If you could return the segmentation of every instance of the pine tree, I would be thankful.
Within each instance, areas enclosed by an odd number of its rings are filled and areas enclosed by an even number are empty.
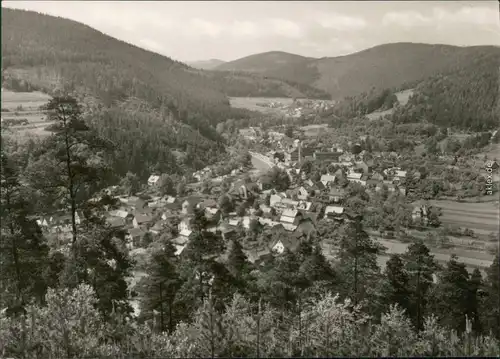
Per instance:
[[[139,291],[142,298],[142,312],[146,313],[149,315],[153,312],[158,312],[160,317],[158,328],[160,332],[164,331],[166,327],[169,333],[173,332],[176,322],[174,305],[176,301],[176,294],[182,284],[181,280],[177,272],[175,262],[175,247],[167,241],[164,248],[160,251],[153,253],[150,262],[147,267],[148,276],[143,278],[139,284]]]
[[[491,266],[487,270],[487,276],[485,284],[487,295],[483,311],[485,312],[484,318],[485,325],[485,329],[492,332],[494,337],[500,340],[500,263],[499,254],[497,253]]]
[[[124,189],[127,194],[127,195],[131,196],[136,193],[140,190],[140,183],[138,178],[137,175],[129,171],[125,175],[120,182],[120,186]]]
[[[423,319],[425,315],[427,307],[427,295],[433,283],[433,275],[437,269],[437,265],[430,253],[429,248],[425,246],[422,240],[419,240],[408,247],[407,252],[402,256],[405,263],[405,267],[409,275],[411,296],[409,315],[417,329],[417,330],[421,330],[423,325]]]
[[[245,271],[248,267],[248,259],[246,255],[243,251],[242,247],[239,240],[233,239],[228,256],[227,266],[229,270],[234,277],[239,277],[243,275]]]
[[[473,331],[477,334],[482,334],[481,311],[481,304],[483,300],[484,289],[483,288],[483,279],[480,271],[477,267],[473,272],[470,277],[469,284],[469,297],[467,301],[468,311],[468,315],[471,320],[472,326]]]
[[[365,299],[380,270],[377,263],[377,255],[379,251],[379,247],[362,228],[362,216],[357,216],[353,219],[345,226],[341,236],[339,254],[341,270],[343,274],[344,288],[346,295],[353,300],[356,306],[361,300]]]
[[[459,334],[465,330],[465,316],[469,313],[468,306],[470,297],[469,290],[469,276],[465,264],[457,262],[457,256],[452,256],[448,263],[446,268],[441,273],[439,282],[436,286],[432,306],[440,321],[443,326],[456,330]]]
[[[28,303],[33,299],[39,302],[43,301],[47,286],[43,274],[48,265],[48,258],[49,249],[40,228],[33,217],[33,209],[32,196],[25,186],[21,185],[17,168],[2,147],[1,157],[0,220],[0,270],[4,295],[0,300],[1,306],[6,305],[10,307],[18,307]]]
[[[409,278],[400,255],[392,254],[386,265],[384,276],[385,278],[382,295],[384,299],[386,309],[390,307],[391,305],[396,304],[403,310],[408,311],[410,307],[410,297],[411,293],[409,287]]]
[[[28,167],[28,176],[33,187],[44,192],[60,201],[60,206],[66,210],[68,207],[71,217],[71,227],[73,258],[75,260],[77,253],[78,239],[77,212],[92,195],[96,191],[102,186],[106,184],[109,177],[109,169],[104,160],[104,155],[110,148],[109,143],[101,139],[85,122],[83,118],[82,108],[75,98],[69,96],[53,97],[47,106],[49,118],[55,122],[52,128],[53,133],[43,144],[42,155]]]

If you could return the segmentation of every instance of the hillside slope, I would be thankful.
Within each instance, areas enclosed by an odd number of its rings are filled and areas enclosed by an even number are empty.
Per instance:
[[[319,59],[307,58],[298,55],[286,54],[285,58],[294,59],[281,63],[269,60],[269,53],[258,54],[224,64],[216,69],[236,69],[240,71],[257,72],[266,76],[302,83],[326,91],[335,99],[357,95],[363,92],[368,92],[374,87],[381,89],[390,88],[398,88],[408,83],[421,81],[431,76],[449,73],[477,62],[475,58],[483,58],[491,54],[499,54],[500,48],[492,46],[459,47],[446,45],[435,45],[412,43],[395,43],[377,46],[357,53],[339,57],[327,57]]]
[[[323,114],[328,117],[332,113],[339,117],[346,119],[367,115],[371,119],[385,115],[390,120],[396,123],[405,123],[426,122],[435,124],[442,127],[449,127],[469,131],[483,131],[498,128],[498,120],[500,116],[500,90],[498,80],[500,76],[500,51],[479,51],[471,61],[464,61],[449,68],[447,72],[442,72],[422,80],[413,81],[398,87],[381,89],[373,88],[369,91],[353,96],[346,97],[337,103],[336,107]],[[400,88],[413,89],[406,92],[405,101],[401,102],[397,97]]]
[[[2,68],[6,77],[27,80],[34,85],[52,91],[63,86],[94,94],[108,104],[132,96],[146,100],[155,106],[163,105],[200,112],[214,119],[220,118],[220,110],[229,110],[229,102],[226,96],[237,96],[242,86],[250,95],[285,96],[308,96],[291,84],[279,81],[240,75],[235,77],[228,73],[212,73],[192,68],[182,63],[158,54],[150,52],[103,34],[87,26],[71,20],[40,14],[34,12],[2,8]]]

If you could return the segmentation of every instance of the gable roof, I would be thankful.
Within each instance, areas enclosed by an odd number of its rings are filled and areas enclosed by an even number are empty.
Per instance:
[[[158,181],[160,178],[160,176],[156,175],[151,175],[148,179],[148,183],[154,183],[158,182]]]
[[[280,241],[284,247],[292,251],[294,251],[298,246],[300,241],[294,236],[288,235],[290,236],[281,236],[281,237],[274,240],[271,245],[271,249],[273,249]]]
[[[128,230],[129,235],[133,237],[141,237],[143,236],[145,232],[142,229],[138,228],[132,228]]]
[[[113,210],[109,212],[109,215],[113,217],[124,218],[125,218],[130,214],[126,211],[122,210]]]
[[[350,172],[349,174],[348,172],[347,178],[350,179],[362,179],[360,178],[364,175],[360,173]]]
[[[297,204],[297,209],[305,210],[306,211],[310,210],[311,206],[312,206],[312,202],[304,201],[300,201],[298,205]]]
[[[205,200],[199,203],[198,202],[198,207],[201,208],[205,208],[205,209],[218,206],[217,205],[217,202],[215,200],[211,199],[205,199]]]
[[[144,214],[137,214],[135,217],[136,220],[138,224],[144,223],[148,223],[149,222],[152,220],[152,217]]]
[[[332,175],[324,174],[326,175],[322,175],[320,181],[323,182],[329,183],[330,182],[334,182],[336,178],[334,175]]]
[[[125,226],[125,224],[126,224],[124,219],[119,217],[112,217],[108,219],[108,222],[112,228],[115,228]]]
[[[343,188],[337,187],[331,187],[330,190],[329,194],[333,196],[343,196],[347,193],[346,192]]]
[[[299,212],[296,210],[289,209],[285,209],[282,214],[281,218],[286,217],[291,218],[292,220],[297,216]]]
[[[329,213],[342,214],[344,212],[344,208],[340,206],[327,206],[325,209],[325,216],[329,214]]]

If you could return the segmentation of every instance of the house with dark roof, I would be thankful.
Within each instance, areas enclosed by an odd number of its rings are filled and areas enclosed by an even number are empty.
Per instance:
[[[120,228],[125,227],[126,223],[125,219],[124,218],[116,217],[109,217],[107,220],[107,222],[110,226],[112,229],[116,229]]]
[[[317,230],[314,222],[313,219],[309,218],[302,218],[299,222],[293,234],[296,238],[303,238],[308,239],[313,235],[315,234]]]
[[[232,189],[228,193],[234,196],[238,196],[241,199],[246,200],[252,197],[258,197],[259,186],[253,183],[248,183],[243,180],[241,180],[234,183]]]
[[[128,239],[133,245],[133,247],[139,247],[141,243],[141,241],[143,237],[146,232],[139,228],[132,228],[128,230]]]
[[[355,162],[355,168],[362,171],[365,174],[367,174],[371,172],[372,170],[372,166],[368,165],[367,162],[363,161],[359,161]]]
[[[413,208],[412,213],[412,217],[413,221],[419,224],[426,225],[428,219],[428,215],[430,207],[426,202],[422,200],[419,200],[412,203]]]
[[[339,203],[343,201],[346,195],[346,191],[343,188],[339,187],[332,187],[329,192],[328,195],[330,201],[337,203]]]
[[[141,228],[145,229],[151,224],[152,224],[153,217],[151,215],[147,214],[136,214],[132,222],[134,228]]]
[[[315,151],[313,155],[314,160],[319,161],[332,161],[336,162],[339,161],[339,157],[343,154],[339,152],[327,152]]]
[[[385,179],[383,175],[382,174],[378,172],[374,172],[371,176],[370,179],[376,181],[383,181]]]

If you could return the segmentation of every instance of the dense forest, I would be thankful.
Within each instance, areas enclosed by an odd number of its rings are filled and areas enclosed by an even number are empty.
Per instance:
[[[267,80],[261,77],[230,73],[201,71],[161,55],[147,51],[105,35],[87,26],[73,21],[22,10],[2,9],[2,68],[7,76],[26,78],[44,88],[53,89],[59,86],[80,87],[85,91],[90,91],[107,101],[118,100],[127,96],[135,96],[152,102],[173,103],[177,108],[203,112],[207,116],[214,117],[221,116],[221,107],[228,107],[226,96],[243,95],[283,97],[291,96],[302,97],[318,95],[325,96],[320,90],[310,89],[303,85],[302,89],[311,93],[302,93],[292,85],[278,80]],[[162,98],[158,98],[158,94],[162,94]]]
[[[472,131],[478,132],[497,128],[500,115],[498,78],[499,74],[500,52],[496,53],[492,52],[478,55],[472,63],[455,68],[451,71],[420,81],[405,83],[398,87],[390,88],[375,87],[368,91],[354,96],[346,97],[333,108],[321,115],[327,118],[333,115],[345,119],[364,116],[373,112],[386,110],[394,108],[394,112],[384,117],[397,124],[422,122],[434,124],[441,127]],[[413,92],[406,105],[400,105],[395,94],[399,91],[413,88]]]
[[[403,84],[419,82],[431,76],[449,73],[461,68],[480,63],[484,58],[494,54],[499,55],[500,51],[499,47],[489,46],[459,47],[446,45],[434,45],[414,43],[395,43],[381,45],[349,55],[336,57],[314,58],[309,58],[281,52],[274,52],[258,54],[222,64],[218,69],[259,73],[269,77],[278,78],[300,83],[315,87],[328,93],[336,100],[370,91],[374,87],[382,89],[389,88],[399,88]]]
[[[397,110],[391,118],[396,122],[411,122],[424,121],[444,127],[453,127],[465,130],[480,131],[488,130],[497,127],[500,116],[499,100],[500,96],[498,82],[500,58],[500,53],[491,53],[477,56],[473,62],[452,72],[433,77],[417,85],[414,95],[411,96],[407,105]]]
[[[253,96],[328,97],[324,92],[302,85],[246,74],[227,72],[212,72],[196,70],[184,64],[109,37],[87,26],[68,20],[26,11],[2,9],[2,86],[18,91],[40,90],[53,95],[71,93],[93,104],[87,116],[99,133],[116,144],[114,167],[117,177],[131,171],[144,179],[152,171],[165,171],[182,174],[189,170],[198,169],[219,160],[224,151],[223,140],[215,131],[216,124],[227,119],[247,119],[254,116],[249,110],[231,108],[226,95]],[[172,155],[173,151],[183,156],[182,164]]]

